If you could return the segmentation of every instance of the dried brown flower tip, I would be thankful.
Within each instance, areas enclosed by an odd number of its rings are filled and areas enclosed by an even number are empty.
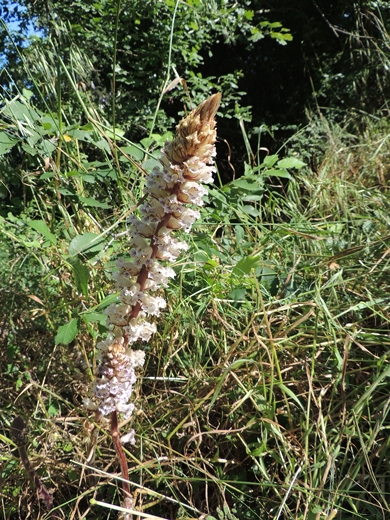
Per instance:
[[[197,107],[184,119],[179,124],[176,129],[176,136],[174,140],[165,147],[165,153],[172,162],[179,164],[196,155],[206,155],[209,150],[206,148],[199,154],[200,148],[206,145],[213,145],[216,139],[215,122],[215,116],[221,101],[221,92],[211,96]]]

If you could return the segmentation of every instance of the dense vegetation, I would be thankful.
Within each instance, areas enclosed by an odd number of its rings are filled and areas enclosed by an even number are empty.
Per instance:
[[[3,18],[0,120],[0,243],[1,492],[3,518],[48,518],[24,471],[9,428],[16,415],[29,425],[27,450],[32,464],[47,488],[55,488],[54,503],[60,518],[114,519],[120,499],[119,467],[106,429],[91,437],[93,420],[82,405],[95,363],[95,342],[106,332],[104,309],[113,301],[111,277],[115,259],[130,249],[125,222],[142,196],[144,182],[182,115],[215,91],[224,95],[218,115],[218,174],[199,223],[186,239],[191,247],[175,266],[176,277],[165,293],[169,306],[146,353],[147,362],[136,391],[136,412],[131,424],[137,434],[137,445],[127,451],[138,510],[167,519],[239,519],[376,520],[390,518],[389,214],[390,128],[388,121],[390,2],[361,0],[278,0],[228,1],[22,0],[16,5],[0,0]]]

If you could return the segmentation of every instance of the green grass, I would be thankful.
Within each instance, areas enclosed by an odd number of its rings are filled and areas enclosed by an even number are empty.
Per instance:
[[[245,176],[222,187],[213,186],[201,222],[188,239],[192,247],[176,266],[177,277],[167,290],[168,308],[151,343],[145,347],[147,360],[134,396],[136,411],[130,425],[137,431],[137,445],[127,451],[132,486],[139,511],[167,519],[216,518],[220,520],[327,520],[387,519],[390,514],[390,457],[389,212],[389,128],[385,121],[371,121],[362,135],[353,135],[323,118],[298,135],[286,155],[308,162],[309,141],[318,152],[315,169],[291,161],[289,167],[278,162],[283,155],[247,167]],[[76,124],[60,103],[61,115],[36,111],[25,94],[15,98],[3,97],[2,124],[10,139],[17,141],[0,160],[5,183],[12,192],[0,214],[1,278],[0,335],[3,343],[0,380],[1,508],[4,518],[47,518],[23,469],[8,429],[14,417],[20,414],[30,426],[28,451],[32,463],[48,489],[55,489],[54,502],[65,519],[115,519],[114,507],[121,504],[119,470],[109,435],[103,427],[92,440],[93,418],[82,407],[95,362],[94,347],[102,331],[102,310],[107,303],[113,259],[128,249],[128,237],[115,234],[125,230],[124,222],[142,193],[143,172],[151,169],[154,154],[166,139],[162,136],[138,144],[116,140],[82,91],[77,91],[69,76],[68,88],[83,115]],[[58,328],[73,323],[79,333],[65,344],[58,342]]]

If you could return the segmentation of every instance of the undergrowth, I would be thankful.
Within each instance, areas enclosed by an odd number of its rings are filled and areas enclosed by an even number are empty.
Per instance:
[[[191,248],[175,267],[177,277],[167,290],[168,307],[147,350],[146,365],[134,401],[137,408],[131,425],[136,431],[136,446],[127,451],[131,484],[140,512],[168,519],[215,518],[222,520],[249,519],[331,520],[384,519],[390,517],[389,364],[389,126],[383,121],[372,121],[361,135],[352,135],[323,116],[289,142],[290,154],[269,154],[246,165],[245,175],[227,184],[211,187],[200,223],[190,237]],[[93,422],[82,406],[95,364],[95,339],[104,329],[114,259],[127,248],[126,220],[140,198],[145,175],[155,164],[157,153],[169,135],[155,135],[134,144],[102,119],[69,73],[68,86],[79,101],[80,113],[76,123],[62,105],[57,113],[37,111],[27,89],[12,98],[2,95],[1,164],[3,184],[0,224],[1,285],[0,330],[3,346],[1,359],[1,507],[5,519],[46,517],[21,465],[9,429],[14,417],[20,415],[29,426],[28,457],[47,488],[54,489],[54,502],[60,517],[98,519],[115,517],[119,496],[119,468],[106,430],[91,438]],[[308,143],[315,138],[320,144],[315,167],[309,168]]]

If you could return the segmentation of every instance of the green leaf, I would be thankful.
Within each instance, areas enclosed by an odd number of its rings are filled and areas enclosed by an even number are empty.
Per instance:
[[[230,372],[235,370],[239,368],[244,364],[256,364],[255,360],[249,359],[238,359],[230,364],[221,375],[212,398],[209,405],[209,410],[211,410],[214,403],[217,399],[220,393],[227,376],[228,376]]]
[[[24,88],[23,87],[22,93],[24,98],[25,98],[28,102],[33,95],[33,92]]]
[[[27,154],[32,156],[32,157],[36,156],[38,152],[37,149],[25,143],[22,143],[22,148]]]
[[[283,169],[271,169],[266,171],[262,174],[264,177],[268,177],[272,176],[277,177],[290,179],[291,181],[292,177],[291,175],[287,170]]]
[[[276,382],[275,384],[286,394],[293,399],[302,410],[305,411],[305,410],[302,404],[298,398],[291,389],[286,386],[282,383],[280,383]]]
[[[52,153],[57,147],[57,145],[50,140],[46,139],[43,139],[41,144],[40,145],[45,154],[50,156]]]
[[[150,158],[146,160],[142,165],[145,170],[149,172],[153,170],[154,167],[160,167],[161,165],[160,161],[158,159]]]
[[[111,151],[110,147],[108,143],[105,139],[101,139],[94,143],[98,148],[107,152],[110,153]]]
[[[41,118],[41,124],[44,129],[48,131],[49,131],[50,129],[51,133],[58,131],[59,127],[59,123],[57,119],[50,115],[46,115]]]
[[[105,326],[107,321],[107,316],[106,314],[90,311],[92,312],[87,312],[82,314],[81,316],[84,322],[87,323],[98,323]]]
[[[19,140],[15,138],[10,136],[7,132],[1,130],[0,135],[0,155],[2,155],[8,152]]]
[[[103,240],[100,236],[91,232],[87,232],[81,235],[78,235],[70,242],[69,247],[69,253],[71,256],[75,256],[81,253],[95,253],[99,252],[103,249],[104,245]]]
[[[248,180],[244,178],[241,178],[231,182],[231,185],[238,187],[244,190],[251,191],[258,191],[262,189],[262,185],[257,181],[253,180]]]
[[[84,197],[78,196],[79,200],[84,206],[97,207],[104,209],[110,209],[111,206],[109,204],[101,202],[93,198],[88,197]]]
[[[278,160],[278,158],[279,158],[277,154],[273,155],[271,155],[264,158],[263,164],[268,167],[272,167]]]
[[[242,208],[243,211],[247,214],[251,216],[256,217],[260,216],[260,212],[252,206],[250,205],[243,205]]]
[[[60,407],[59,403],[57,401],[53,401],[49,406],[47,410],[49,416],[53,417],[57,415],[59,413]]]
[[[115,134],[113,129],[107,130],[105,130],[106,135],[111,139],[114,139],[114,136],[116,140],[120,139],[124,136],[125,132],[125,131],[119,128],[115,128]]]
[[[28,105],[14,99],[12,102],[6,104],[6,106],[2,109],[2,113],[10,119],[14,121],[17,120],[23,122],[34,122],[40,118],[38,112]]]
[[[259,265],[261,260],[259,256],[254,256],[250,255],[248,256],[243,258],[237,262],[232,271],[233,273],[234,274],[238,276],[242,276],[242,274],[248,274]]]
[[[235,288],[234,290],[229,293],[228,297],[229,299],[235,301],[233,302],[245,301],[246,299],[246,290],[243,288]]]
[[[144,158],[144,151],[139,147],[134,145],[130,145],[121,148],[122,151],[131,156],[134,160],[138,161],[142,161]]]
[[[42,235],[50,242],[54,245],[56,245],[57,241],[55,235],[51,233],[49,228],[45,222],[41,220],[32,220],[27,222],[27,225],[31,228],[35,230]]]
[[[79,330],[78,323],[78,319],[72,319],[71,321],[59,327],[57,333],[55,337],[55,344],[62,344],[67,345],[72,342],[77,335]]]
[[[79,293],[81,293],[86,297],[88,297],[88,284],[90,277],[90,272],[87,266],[80,261],[79,257],[71,257],[67,259],[72,267],[72,269],[76,287]]]
[[[298,159],[294,157],[289,157],[278,161],[278,166],[281,168],[295,168],[299,169],[306,165],[307,164]]]

